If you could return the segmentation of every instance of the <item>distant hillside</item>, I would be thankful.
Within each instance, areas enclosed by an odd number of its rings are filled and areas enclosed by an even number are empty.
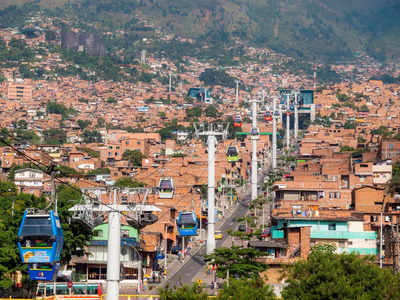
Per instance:
[[[137,32],[143,24],[137,24],[137,18],[144,18],[150,22],[143,28],[154,27],[160,28],[165,32],[173,33],[200,41],[236,45],[238,40],[260,46],[265,46],[282,53],[301,58],[333,62],[351,59],[356,54],[368,54],[380,60],[392,60],[400,58],[400,3],[395,0],[228,0],[107,0],[73,0],[60,2],[56,9],[53,0],[34,1],[41,7],[49,8],[58,16],[68,16],[80,23],[89,23],[101,32],[117,29],[123,29],[128,32]],[[18,0],[17,4],[25,1]]]

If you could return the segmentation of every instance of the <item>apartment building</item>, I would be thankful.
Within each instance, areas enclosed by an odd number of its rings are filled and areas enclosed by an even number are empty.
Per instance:
[[[7,92],[7,96],[9,100],[19,100],[23,102],[28,102],[32,101],[32,80],[28,79],[17,79],[13,81],[8,81]]]

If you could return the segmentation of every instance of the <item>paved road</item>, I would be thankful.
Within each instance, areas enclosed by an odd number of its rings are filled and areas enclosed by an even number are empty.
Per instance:
[[[206,252],[206,247],[204,244],[196,254],[192,256],[188,262],[172,277],[168,281],[169,286],[179,286],[185,284],[191,284],[195,279],[196,274],[198,273],[200,269],[204,269],[206,265],[203,258]],[[235,209],[231,216],[227,218],[221,226],[219,230],[223,231],[223,239],[216,241],[216,246],[217,248],[221,247],[224,241],[229,238],[230,239],[229,235],[228,235],[226,230],[233,229],[237,226],[236,219],[242,217],[246,214],[248,210],[248,206],[247,204],[250,197],[249,195],[243,199]]]

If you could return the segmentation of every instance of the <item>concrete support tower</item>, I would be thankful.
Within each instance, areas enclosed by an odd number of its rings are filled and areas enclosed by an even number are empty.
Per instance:
[[[216,246],[215,239],[215,231],[214,227],[215,223],[215,194],[214,196],[215,190],[215,135],[210,133],[208,136],[208,214],[207,237],[207,246],[206,253],[211,255],[214,251]]]
[[[107,300],[119,300],[119,291],[120,269],[120,213],[117,208],[116,195],[117,190],[114,190],[114,202],[115,209],[109,212],[109,224],[108,243],[108,247],[107,251],[108,255],[107,270]]]
[[[276,113],[276,102],[277,100],[274,96],[273,101],[273,118],[272,116],[273,124],[272,143],[272,168],[275,169],[277,168],[277,160],[276,162],[277,156],[277,126],[276,121],[277,116],[275,115]]]
[[[289,105],[288,107],[288,111],[286,113],[286,148],[288,152],[290,149],[290,116]]]
[[[239,101],[239,82],[240,81],[236,80],[236,97],[235,102],[238,103]]]
[[[172,87],[172,78],[170,77],[172,77],[170,72],[169,75],[169,93],[171,93]]]
[[[252,147],[252,151],[251,172],[252,170],[251,177],[251,200],[254,201],[257,197],[257,178],[258,174],[257,173],[258,169],[257,158],[257,141],[259,137],[259,135],[257,125],[257,100],[252,100],[252,128],[251,133]]]
[[[298,137],[298,128],[299,124],[298,113],[298,92],[295,92],[295,96],[294,111],[294,139],[295,143],[297,143]]]

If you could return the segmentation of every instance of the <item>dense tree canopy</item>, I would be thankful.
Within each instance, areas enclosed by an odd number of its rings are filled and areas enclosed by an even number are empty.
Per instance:
[[[370,257],[366,256],[362,257],[355,254],[336,254],[333,246],[328,245],[324,246],[319,246],[313,249],[307,260],[295,263],[289,271],[287,285],[284,289],[283,294],[283,298],[296,300],[313,299],[335,300],[340,299],[361,299],[365,300],[388,299],[400,299],[400,278],[398,274],[393,274],[391,270],[387,269],[380,269],[375,263],[375,257]]]
[[[122,158],[129,161],[132,165],[138,167],[142,166],[142,159],[146,157],[144,154],[143,154],[138,150],[126,150],[123,154]]]
[[[122,187],[133,188],[144,187],[145,185],[144,183],[136,181],[136,180],[130,177],[120,177],[115,183],[115,187]]]
[[[267,264],[262,263],[255,260],[259,257],[267,254],[251,248],[245,248],[233,247],[231,248],[217,248],[214,253],[210,255],[206,255],[205,260],[211,263],[218,265],[217,273],[217,277],[226,278],[228,269],[231,277],[238,278],[258,278],[260,273],[267,269]]]
[[[204,82],[205,85],[213,86],[216,85],[220,85],[222,86],[234,88],[236,85],[235,78],[232,77],[224,71],[220,70],[211,69],[207,69],[202,73],[201,72],[200,77],[199,79]]]
[[[12,284],[12,280],[6,275],[12,273],[17,270],[26,271],[26,265],[22,264],[20,258],[17,246],[17,235],[23,214],[26,208],[34,208],[45,209],[48,203],[45,197],[36,197],[32,195],[17,192],[17,187],[11,182],[6,182],[0,181],[0,277],[0,289],[8,289]],[[90,229],[78,223],[73,223],[69,224],[69,220],[71,213],[67,211],[71,207],[79,200],[81,196],[79,191],[67,186],[60,186],[58,189],[58,209],[64,233],[64,246],[62,252],[61,262],[65,263],[69,261],[73,255],[83,254],[82,250],[90,238]]]

